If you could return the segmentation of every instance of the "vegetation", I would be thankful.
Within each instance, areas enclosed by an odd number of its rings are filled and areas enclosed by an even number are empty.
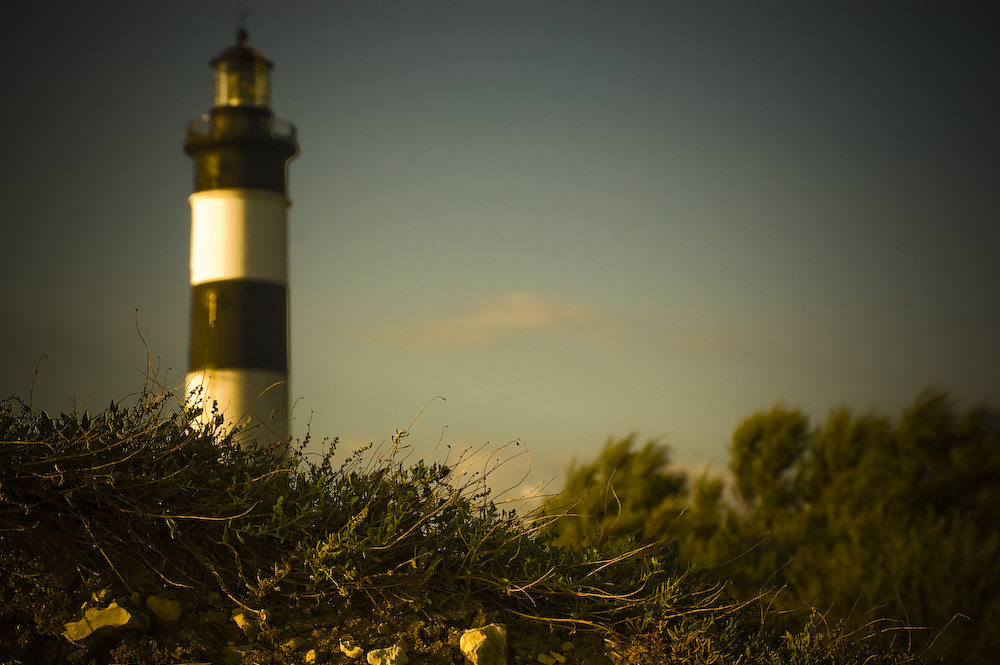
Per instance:
[[[341,614],[340,625],[362,625],[347,618],[405,613],[421,616],[422,630],[442,636],[435,650],[418,645],[409,662],[461,662],[450,629],[495,618],[539,634],[598,635],[592,650],[575,656],[588,663],[891,663],[916,662],[877,643],[878,624],[854,629],[815,613],[803,624],[773,608],[773,598],[754,594],[734,598],[727,584],[680,561],[659,534],[679,515],[669,506],[651,520],[630,521],[627,530],[639,526],[639,542],[625,535],[559,542],[550,526],[568,517],[539,511],[520,516],[491,502],[483,474],[461,477],[450,465],[422,460],[407,466],[398,461],[407,431],[399,431],[390,450],[371,463],[357,450],[335,465],[336,439],[315,459],[305,454],[308,438],[288,455],[286,445],[259,449],[240,445],[237,433],[223,431],[221,418],[208,425],[197,424],[194,411],[168,408],[169,397],[143,392],[131,407],[113,404],[101,414],[61,414],[57,419],[10,398],[0,403],[0,624],[0,651],[21,663],[188,662],[196,657],[219,662],[219,654],[192,644],[159,644],[154,634],[137,643],[81,650],[59,637],[64,623],[79,618],[80,599],[89,599],[95,579],[132,591],[140,584],[211,598],[256,615],[264,628],[278,614],[290,624],[308,622],[318,609]],[[643,500],[654,501],[658,492],[682,490],[681,478],[670,474],[642,489]],[[267,662],[301,662],[301,657],[273,648]],[[647,446],[650,462],[666,465],[662,451]],[[935,527],[953,536],[949,522]],[[517,655],[510,662],[528,662],[534,658]]]
[[[772,606],[806,619],[814,612],[846,626],[878,625],[880,641],[899,644],[958,662],[991,664],[1000,650],[1000,638],[994,628],[1000,618],[1000,419],[1000,411],[985,404],[961,410],[946,392],[928,389],[895,419],[873,413],[855,414],[845,408],[832,409],[826,421],[813,426],[801,411],[780,406],[750,416],[735,429],[731,451],[731,492],[721,478],[703,476],[692,481],[669,466],[669,447],[654,440],[637,449],[634,436],[608,443],[598,460],[573,468],[563,494],[549,504],[558,544],[583,540],[641,544],[672,538],[679,560],[712,569],[715,579],[730,581],[736,598],[751,598],[770,587]]]

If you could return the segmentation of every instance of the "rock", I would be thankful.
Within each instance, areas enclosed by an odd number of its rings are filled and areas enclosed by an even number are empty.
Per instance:
[[[368,652],[368,665],[406,665],[410,660],[406,655],[406,650],[400,644],[395,644],[384,649],[377,649]]]
[[[351,640],[342,640],[339,645],[340,651],[345,654],[348,658],[355,659],[361,658],[364,654],[364,650],[360,647],[355,645]]]
[[[468,663],[472,665],[506,665],[506,651],[507,629],[504,624],[494,623],[480,628],[468,630],[460,637],[460,648]]]
[[[537,661],[543,665],[553,665],[556,663],[556,659],[549,655],[545,654],[539,654],[537,657]]]
[[[561,648],[564,653],[571,651],[575,648],[575,644],[572,642],[568,641],[563,643]]]
[[[182,606],[178,601],[158,596],[148,596],[145,602],[146,607],[161,621],[178,621],[182,615]]]
[[[327,652],[318,650],[314,648],[306,652],[304,659],[306,665],[320,665],[326,662],[329,655]]]
[[[405,645],[399,644],[395,644],[384,649],[377,649],[368,652],[368,665],[406,665],[410,660],[406,655],[406,649]]]
[[[555,661],[561,664],[566,663],[567,661],[566,657],[560,653],[556,651],[550,651],[549,654]]]
[[[280,642],[280,646],[283,650],[290,651],[296,651],[306,643],[306,639],[301,637],[288,637]]]
[[[147,631],[151,626],[151,621],[148,615],[131,608],[120,605],[117,601],[112,603],[106,608],[89,608],[85,610],[84,618],[76,622],[67,623],[63,636],[75,643],[91,643],[105,637],[127,630],[136,630]]]
[[[367,662],[371,665],[404,665],[409,662],[405,649],[402,645],[396,644],[389,647],[381,649],[375,649],[367,654]]]
[[[246,612],[242,610],[235,610],[230,618],[238,625],[249,642],[254,642],[260,630],[258,624],[248,616]]]

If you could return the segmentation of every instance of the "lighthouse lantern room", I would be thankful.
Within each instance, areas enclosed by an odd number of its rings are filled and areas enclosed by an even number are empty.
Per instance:
[[[269,76],[273,64],[256,51],[246,45],[247,34],[245,30],[240,30],[237,35],[238,43],[225,51],[212,61],[214,77],[214,106],[246,106],[269,107],[270,103]]]
[[[202,409],[205,420],[221,414],[227,423],[247,426],[247,437],[263,444],[287,436],[290,411],[289,388],[288,299],[287,164],[298,153],[293,125],[275,119],[270,108],[270,72],[273,64],[247,43],[247,31],[239,29],[236,42],[211,61],[213,72],[213,108],[188,124],[184,150],[194,160],[194,192],[191,196],[191,249],[190,260],[191,306],[188,374],[185,381],[189,398]]]

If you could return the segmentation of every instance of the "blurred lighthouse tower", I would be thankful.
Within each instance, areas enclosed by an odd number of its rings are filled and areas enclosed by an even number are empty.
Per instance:
[[[249,425],[248,437],[262,443],[281,439],[289,433],[289,323],[287,213],[290,203],[287,194],[287,164],[298,153],[293,125],[275,118],[270,108],[270,61],[247,44],[247,31],[239,28],[236,43],[212,59],[214,104],[209,112],[188,122],[184,151],[194,160],[194,193],[190,196],[191,216],[190,280],[192,289],[188,371],[185,383],[189,399],[203,408],[207,420],[218,410],[229,424]]]

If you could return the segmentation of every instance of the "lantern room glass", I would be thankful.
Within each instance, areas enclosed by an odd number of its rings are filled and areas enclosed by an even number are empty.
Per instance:
[[[269,74],[270,65],[266,61],[243,59],[225,59],[216,63],[214,74],[214,106],[245,106],[268,107],[270,103]]]

